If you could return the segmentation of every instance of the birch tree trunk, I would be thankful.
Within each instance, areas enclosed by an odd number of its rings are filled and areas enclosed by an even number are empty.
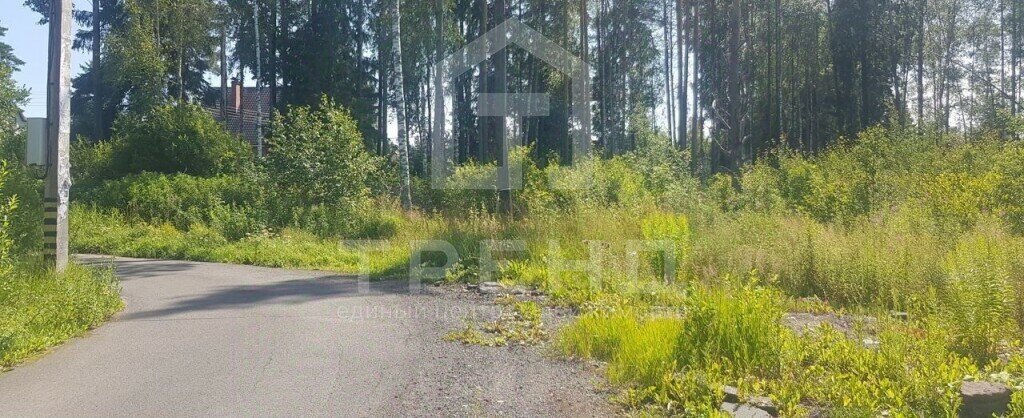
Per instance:
[[[392,20],[393,31],[394,79],[397,97],[396,111],[398,130],[398,154],[400,169],[401,195],[401,203],[404,210],[410,210],[412,205],[411,198],[411,187],[409,155],[409,144],[406,119],[406,109],[403,68],[402,62],[401,29],[401,15],[400,0],[394,0]]]
[[[688,145],[687,119],[688,113],[687,93],[689,78],[689,58],[687,54],[685,45],[686,41],[686,28],[684,20],[688,7],[683,6],[683,0],[676,0],[676,51],[679,57],[677,93],[676,109],[678,110],[677,133],[679,149],[685,150]]]
[[[674,109],[674,90],[672,60],[672,39],[673,35],[669,21],[668,8],[668,0],[662,0],[662,16],[663,38],[664,47],[663,50],[663,61],[665,78],[666,106],[667,129],[670,141],[674,146],[679,146],[675,133],[675,127],[676,121]]]
[[[499,201],[500,211],[506,215],[511,216],[513,211],[510,171],[510,143],[507,137],[507,118],[501,118],[496,127],[496,136],[500,142],[500,157],[499,182]],[[495,68],[496,78],[495,93],[504,94],[507,90],[507,71],[508,47],[495,54]],[[496,4],[498,21],[502,22],[509,16],[505,0],[497,0]]]

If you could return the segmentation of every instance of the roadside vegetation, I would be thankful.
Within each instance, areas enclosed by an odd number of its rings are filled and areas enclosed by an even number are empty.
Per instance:
[[[551,346],[563,355],[605,361],[608,380],[623,390],[618,399],[633,409],[656,413],[704,415],[717,413],[725,385],[738,387],[742,397],[769,396],[785,416],[801,416],[821,407],[841,416],[910,415],[944,416],[959,409],[959,385],[966,380],[997,381],[1016,388],[1024,384],[1024,358],[1020,342],[1024,321],[1024,149],[1020,144],[983,136],[969,141],[876,127],[813,157],[781,152],[765,155],[737,175],[698,179],[687,174],[687,158],[654,132],[641,132],[637,150],[612,158],[595,157],[572,167],[538,163],[528,148],[516,156],[524,165],[524,189],[516,194],[514,220],[498,214],[495,192],[429,188],[426,180],[413,183],[417,210],[405,214],[396,207],[392,166],[368,153],[346,111],[326,101],[316,108],[293,108],[286,117],[275,118],[267,159],[197,168],[194,175],[176,169],[115,171],[111,150],[131,146],[127,133],[148,129],[133,126],[117,129],[111,142],[75,148],[82,175],[113,174],[78,179],[73,217],[75,251],[360,272],[367,267],[379,278],[408,275],[411,243],[424,240],[447,240],[459,251],[460,259],[440,280],[467,282],[494,280],[544,291],[550,302],[577,310],[579,318],[551,337]],[[493,345],[547,340],[534,321],[532,305],[511,305],[506,319],[453,331],[449,340]],[[521,239],[527,251],[496,251],[493,256],[506,262],[492,275],[481,257],[481,242]],[[468,183],[485,175],[490,165],[461,166],[451,181]],[[636,239],[675,243],[673,256],[631,247]],[[594,269],[559,271],[560,260],[597,260]],[[184,123],[204,124],[202,113],[176,106],[166,112],[195,112]],[[664,267],[673,257],[679,269],[672,280],[665,280]],[[425,265],[445,265],[444,255],[428,253]],[[1024,394],[1014,396],[1015,411],[1024,411]],[[810,327],[792,321],[792,317],[817,319]],[[159,137],[172,151],[175,136]],[[189,161],[172,153],[167,159]]]
[[[110,271],[73,265],[60,275],[43,267],[40,251],[42,246],[42,181],[37,179],[39,173],[24,167],[23,162],[25,134],[14,125],[17,106],[25,101],[28,93],[15,84],[11,77],[19,62],[10,55],[9,47],[0,41],[0,372],[99,325],[122,308],[118,284]]]
[[[118,284],[111,271],[72,265],[64,273],[57,274],[43,267],[37,246],[41,240],[41,228],[27,226],[41,223],[42,215],[41,208],[40,183],[34,179],[16,176],[7,163],[0,161],[0,372],[69,339],[78,336],[99,325],[122,308]]]
[[[124,0],[93,9],[96,32],[76,46],[94,49],[94,60],[74,82],[72,244],[76,252],[318,269],[400,278],[422,267],[447,266],[435,280],[462,284],[495,280],[545,294],[544,301],[579,314],[559,331],[544,328],[536,301],[508,301],[500,319],[454,331],[446,339],[490,346],[545,343],[560,355],[600,362],[621,403],[640,415],[718,416],[727,387],[737,388],[737,401],[767,395],[784,416],[955,416],[966,380],[993,381],[1014,389],[1010,415],[1024,416],[1024,127],[1019,114],[1021,19],[1016,6],[993,8],[993,1],[677,2],[656,7],[640,0],[495,2],[343,2],[262,8],[255,2],[194,0],[160,3]],[[77,267],[58,277],[39,268],[41,182],[18,162],[24,139],[9,122],[28,96],[9,77],[21,63],[0,43],[0,194],[0,366],[10,365],[100,323],[120,307],[111,273]],[[592,64],[593,127],[600,153],[566,167],[575,110],[568,99],[577,82],[512,47],[437,90],[430,64],[474,41],[513,11],[529,25]],[[550,95],[550,117],[518,118],[515,129],[529,146],[510,156],[524,167],[524,188],[502,203],[497,193],[460,187],[486,180],[500,158],[499,125],[482,117],[476,95],[506,89]],[[252,73],[271,98],[266,155],[254,159],[251,147],[223,128],[203,106],[222,105],[206,76],[236,74],[244,80]],[[433,100],[452,99],[451,138],[460,163],[448,190],[431,189],[428,174]],[[459,252],[457,263],[437,252],[414,258],[424,241],[447,241]],[[240,103],[236,130],[255,125]],[[639,242],[672,243],[668,253],[637,246]],[[482,245],[496,241],[520,241],[489,254]],[[387,136],[392,119],[399,128],[397,145]],[[45,2],[31,0],[26,5],[45,12]]]

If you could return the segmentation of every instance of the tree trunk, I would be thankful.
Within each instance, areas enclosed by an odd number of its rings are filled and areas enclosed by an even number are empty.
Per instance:
[[[918,36],[917,53],[917,97],[918,129],[922,133],[925,125],[924,114],[924,59],[925,29],[925,16],[927,4],[927,0],[920,0]]]
[[[432,105],[426,110],[431,119],[428,127],[430,134],[425,137],[424,150],[425,161],[424,166],[428,173],[432,156],[432,151],[435,126],[443,127],[445,113],[441,107],[445,103],[436,101],[444,98],[443,83],[434,81],[439,80],[442,74],[432,74],[427,83],[428,89],[436,89],[432,93],[428,93],[428,99]],[[434,7],[435,24],[434,55],[433,63],[440,63],[444,58],[445,41],[444,36],[444,0],[434,0]],[[440,137],[444,137],[445,133],[443,129],[436,133]],[[428,71],[433,71],[433,67],[428,67]],[[451,164],[452,160],[445,163]]]
[[[1006,41],[1005,37],[1006,33],[1005,28],[1005,0],[999,0],[999,37],[1000,59],[1000,64],[999,93],[1001,98],[1000,101],[1001,106],[1005,106],[1006,72],[1005,74],[1006,60]]]
[[[392,24],[395,84],[397,97],[396,110],[398,130],[398,156],[400,169],[401,195],[401,203],[404,210],[408,211],[412,208],[411,195],[411,185],[409,155],[409,145],[406,116],[406,107],[402,50],[401,39],[401,15],[400,0],[393,0],[393,20]]]
[[[224,21],[220,21],[219,33],[220,39],[220,48],[219,52],[220,68],[220,92],[221,98],[219,108],[221,117],[225,122],[227,118],[228,82],[227,55],[227,47],[226,24]]]
[[[278,71],[278,33],[281,29],[281,25],[278,24],[278,4],[272,2],[270,19],[271,23],[269,48],[270,46],[268,61],[269,66],[268,70],[269,94],[269,99],[271,108],[275,108],[278,103],[278,87],[277,83]],[[358,60],[362,60],[361,50]]]
[[[688,8],[683,5],[683,0],[676,0],[676,47],[680,64],[678,70],[679,74],[677,87],[678,91],[677,107],[679,116],[677,133],[679,149],[686,149],[688,137],[687,132],[687,123],[688,111],[687,96],[689,77],[689,58],[684,46],[686,42],[684,20]],[[692,21],[688,24],[693,25]]]
[[[673,59],[672,55],[673,45],[671,44],[672,32],[668,14],[668,0],[662,0],[662,16],[663,38],[664,47],[663,50],[663,62],[665,78],[665,99],[667,128],[670,141],[674,146],[679,146],[676,139],[675,130],[676,119],[673,107],[675,94],[673,87],[673,72],[672,65]],[[678,4],[683,0],[676,0],[677,8],[678,13]]]
[[[507,119],[501,118],[498,122],[496,128],[496,137],[501,141],[499,155],[499,195],[500,211],[506,215],[512,215],[513,208],[512,197],[510,167],[510,142],[507,136]],[[495,54],[495,68],[496,78],[495,93],[500,95],[507,92],[507,71],[508,47]],[[506,0],[497,0],[496,5],[499,21],[504,21],[507,17]]]
[[[479,115],[477,118],[478,127],[477,150],[477,155],[480,163],[485,163],[489,161],[488,119]],[[488,13],[489,9],[488,0],[479,0],[480,4],[479,15],[480,22],[479,35],[481,37],[485,36],[489,28],[489,18]],[[484,60],[479,65],[479,81],[478,86],[480,95],[484,94],[489,92],[488,84],[489,74],[489,68],[488,64],[490,60]]]
[[[606,49],[607,19],[607,0],[600,0],[600,8],[597,25],[597,49],[599,64],[598,72],[599,76],[598,80],[600,84],[598,88],[600,92],[598,105],[600,114],[600,134],[599,143],[606,151],[610,147],[608,131],[609,131],[609,123],[607,101],[607,53]]]
[[[775,29],[776,33],[775,46],[775,77],[774,81],[775,85],[775,100],[773,104],[775,107],[775,118],[772,133],[774,139],[780,140],[782,136],[783,117],[782,60],[783,55],[782,16],[781,0],[775,0]]]
[[[584,83],[589,87],[591,75],[589,69],[590,56],[589,43],[589,19],[588,0],[580,0],[580,17],[581,27],[580,31],[581,43],[581,58],[585,65],[586,71]],[[586,140],[590,142],[592,124],[584,124],[582,127]],[[588,92],[585,103],[587,113],[591,111],[590,105],[593,94],[587,88]],[[582,156],[570,155],[570,161]],[[586,121],[579,121],[577,122],[582,124]]]
[[[184,91],[183,68],[183,46],[179,42],[177,65],[178,94],[178,103],[181,104],[184,99]]]
[[[1011,3],[1011,39],[1010,46],[1011,54],[1010,62],[1011,72],[1010,79],[1011,101],[1011,114],[1016,115],[1018,111],[1017,99],[1018,95],[1019,34],[1018,7],[1018,0],[1013,0]]]
[[[729,84],[727,88],[728,93],[729,125],[726,168],[733,174],[738,174],[741,162],[742,145],[740,93],[741,76],[740,59],[741,18],[742,0],[732,0],[730,11],[729,27],[730,32],[729,39]]]
[[[100,68],[101,62],[101,36],[100,13],[100,0],[93,0],[92,3],[92,72],[92,80],[94,112],[94,141],[99,141],[103,139],[104,135],[103,98],[101,90],[102,86],[101,77],[102,73]]]
[[[700,89],[701,84],[700,45],[701,40],[700,33],[700,22],[699,3],[694,2],[692,19],[690,25],[692,33],[692,41],[689,48],[693,51],[694,60],[693,106],[692,125],[692,139],[690,140],[691,160],[691,170],[694,175],[698,174],[703,165],[702,145],[703,129],[704,125],[701,118]]]
[[[378,89],[377,102],[377,123],[378,135],[376,147],[376,152],[380,155],[384,155],[386,151],[388,140],[388,119],[389,97],[389,86],[391,78],[388,72],[388,63],[395,61],[389,58],[384,54],[385,50],[386,33],[380,33],[377,37],[377,85]],[[380,32],[385,32],[382,28]]]

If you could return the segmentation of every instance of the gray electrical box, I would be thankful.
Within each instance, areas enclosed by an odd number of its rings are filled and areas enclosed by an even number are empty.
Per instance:
[[[47,118],[27,118],[27,142],[25,160],[25,164],[31,166],[46,166],[47,162]]]

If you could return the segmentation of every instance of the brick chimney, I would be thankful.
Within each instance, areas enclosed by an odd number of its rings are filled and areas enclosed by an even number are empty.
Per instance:
[[[235,112],[240,112],[242,107],[242,86],[240,80],[237,78],[232,78],[232,90],[231,94],[232,100],[232,107]]]

